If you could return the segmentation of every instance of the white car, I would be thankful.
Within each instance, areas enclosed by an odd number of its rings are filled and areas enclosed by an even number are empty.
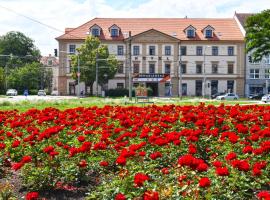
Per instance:
[[[58,96],[59,94],[60,93],[56,90],[53,90],[51,93],[52,96]]]
[[[17,96],[17,90],[15,89],[8,89],[6,93],[7,96]]]
[[[43,90],[39,90],[38,92],[38,96],[46,96],[46,92]]]
[[[231,93],[227,93],[223,95],[221,95],[216,97],[217,100],[235,100],[239,99],[239,96],[237,94]]]
[[[261,101],[266,102],[264,103],[270,102],[270,94],[266,94],[268,95],[264,95],[261,100]]]

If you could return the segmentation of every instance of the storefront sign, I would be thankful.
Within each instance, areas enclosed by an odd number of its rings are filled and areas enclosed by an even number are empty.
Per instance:
[[[170,79],[170,75],[168,74],[138,74],[133,77],[133,82],[159,82],[165,80],[163,81],[168,81],[166,80]]]

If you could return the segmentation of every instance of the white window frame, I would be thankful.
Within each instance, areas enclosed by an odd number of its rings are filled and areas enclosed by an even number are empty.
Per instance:
[[[249,72],[249,78],[252,79],[259,79],[260,75],[259,76],[260,72],[259,74],[259,69],[253,68],[254,69],[250,69]]]

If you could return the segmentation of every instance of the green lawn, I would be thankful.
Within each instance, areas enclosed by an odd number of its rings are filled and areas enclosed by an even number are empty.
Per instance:
[[[96,106],[100,107],[106,105],[118,105],[125,106],[130,105],[143,106],[150,105],[147,103],[135,103],[135,99],[131,102],[128,101],[128,98],[106,98],[88,97],[86,98],[66,100],[61,100],[47,101],[43,100],[33,101],[26,101],[28,100],[17,102],[12,102],[4,100],[5,101],[0,102],[0,110],[11,110],[16,109],[23,112],[31,108],[43,109],[47,107],[53,107],[57,108],[61,110],[83,106],[85,107]],[[225,105],[244,104],[250,104],[253,102],[242,99],[238,101],[226,101],[206,100],[202,100],[198,98],[186,98],[186,97],[181,100],[177,98],[164,98],[156,99],[156,98],[149,100],[154,102],[155,105],[173,104],[178,105],[199,105],[202,101],[207,105],[211,104],[214,105],[219,105],[223,102]]]

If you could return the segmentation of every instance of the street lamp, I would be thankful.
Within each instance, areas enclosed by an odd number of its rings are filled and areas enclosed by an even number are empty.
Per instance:
[[[203,67],[203,92],[202,90],[203,94],[203,98],[205,98],[206,88],[206,76],[205,69],[206,71],[205,67],[206,68],[205,64],[206,60],[206,48],[211,47],[212,46],[207,45],[209,46],[205,46],[204,49],[204,53],[203,58],[204,62]]]

